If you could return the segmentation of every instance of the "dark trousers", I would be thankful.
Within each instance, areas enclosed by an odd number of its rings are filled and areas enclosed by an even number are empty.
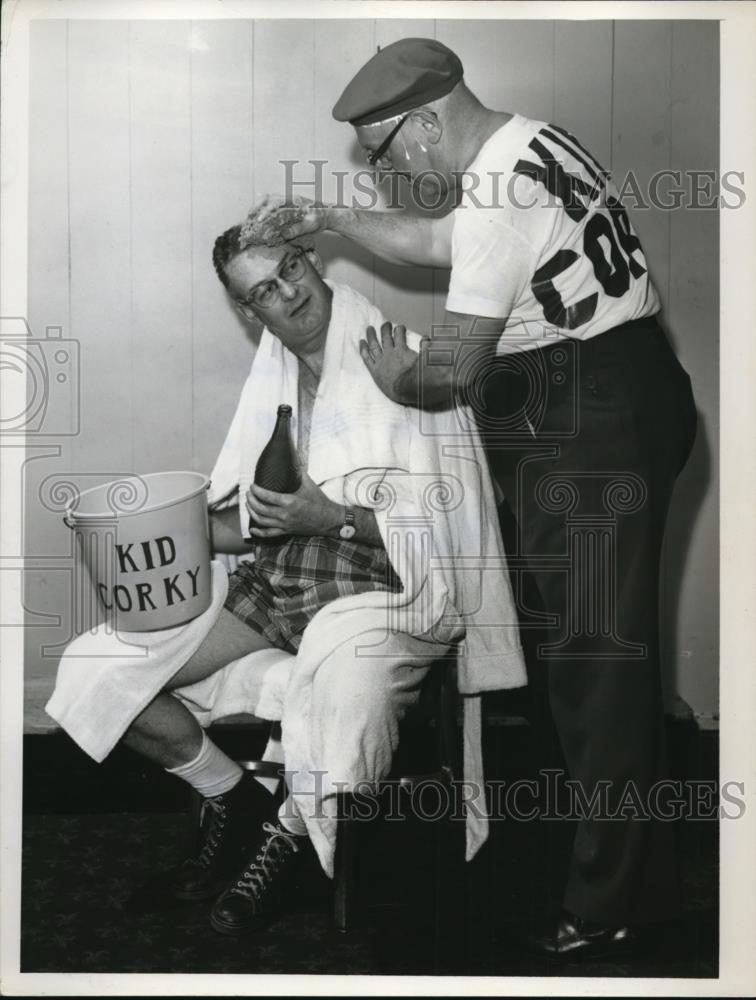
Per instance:
[[[659,568],[665,521],[675,480],[690,452],[695,435],[696,413],[689,379],[654,319],[630,322],[582,343],[574,341],[500,357],[486,379],[478,420],[484,433],[493,474],[505,496],[502,521],[531,685],[535,692],[544,690],[569,776],[582,790],[583,817],[578,820],[563,906],[584,919],[615,924],[636,923],[673,916],[679,907],[672,824],[643,815],[665,801],[654,797],[654,788],[666,775],[659,645]],[[590,815],[590,797],[599,791],[596,814]]]

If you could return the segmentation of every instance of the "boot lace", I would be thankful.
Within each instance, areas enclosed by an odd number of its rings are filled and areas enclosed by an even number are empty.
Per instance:
[[[197,859],[197,865],[204,867],[210,867],[219,844],[225,827],[228,815],[228,808],[222,797],[218,796],[217,798],[204,799],[201,806],[199,819],[200,829],[203,825],[209,809],[212,814],[200,853]]]
[[[231,891],[247,897],[258,898],[265,892],[282,866],[291,855],[300,849],[295,835],[290,834],[280,826],[276,826],[269,822],[263,822],[263,830],[267,836],[259,852],[240,877]]]

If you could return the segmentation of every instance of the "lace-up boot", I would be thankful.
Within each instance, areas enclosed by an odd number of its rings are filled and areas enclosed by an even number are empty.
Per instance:
[[[230,791],[201,801],[195,849],[192,855],[183,861],[170,877],[170,892],[177,899],[189,901],[210,899],[217,895],[248,854],[262,818],[266,815],[275,815],[276,803],[273,796],[266,791],[247,773]]]
[[[309,843],[308,838],[291,834],[278,823],[263,822],[258,849],[234,880],[229,884],[216,901],[211,912],[211,926],[218,932],[231,935],[258,928],[281,910],[287,891],[294,887],[303,855],[303,850]]]

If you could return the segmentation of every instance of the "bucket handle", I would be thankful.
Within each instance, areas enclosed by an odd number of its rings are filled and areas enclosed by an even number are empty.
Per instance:
[[[71,510],[69,508],[62,516],[63,521],[69,529],[75,529],[76,524],[72,516]],[[90,519],[96,519],[99,517],[110,520],[112,515],[89,515]],[[204,491],[209,491],[211,485],[211,481],[209,478],[204,487]]]

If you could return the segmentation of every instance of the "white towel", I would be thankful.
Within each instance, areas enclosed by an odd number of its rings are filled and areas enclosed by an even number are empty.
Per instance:
[[[328,724],[328,719],[312,719],[309,710],[313,676],[336,647],[358,642],[360,634],[381,628],[426,640],[437,651],[465,635],[459,654],[458,685],[465,697],[464,778],[481,793],[468,812],[467,857],[472,857],[487,835],[487,820],[478,815],[483,799],[480,692],[522,686],[527,679],[490,474],[472,413],[462,408],[432,413],[394,404],[378,389],[359,355],[359,342],[369,324],[379,331],[385,317],[365,298],[346,286],[328,282],[333,292],[333,305],[320,384],[312,415],[308,473],[329,497],[347,504],[373,508],[387,552],[405,590],[400,594],[376,592],[340,599],[320,611],[307,629],[287,690],[282,738],[288,767],[318,766],[313,757],[317,728]],[[243,496],[251,480],[257,458],[272,433],[278,404],[289,403],[296,418],[298,361],[271,333],[265,330],[227,438],[212,474],[211,499],[222,498],[238,485]],[[421,337],[409,331],[407,344],[416,351]],[[242,532],[247,514],[240,506]],[[317,847],[318,831],[309,829]]]
[[[228,583],[225,568],[213,561],[211,578],[212,588],[211,604],[203,614],[182,626],[150,632],[113,631],[105,623],[73,640],[66,649],[59,665],[55,689],[45,708],[47,713],[96,761],[100,762],[108,755],[130,724],[193,655],[218,617],[227,593]]]

